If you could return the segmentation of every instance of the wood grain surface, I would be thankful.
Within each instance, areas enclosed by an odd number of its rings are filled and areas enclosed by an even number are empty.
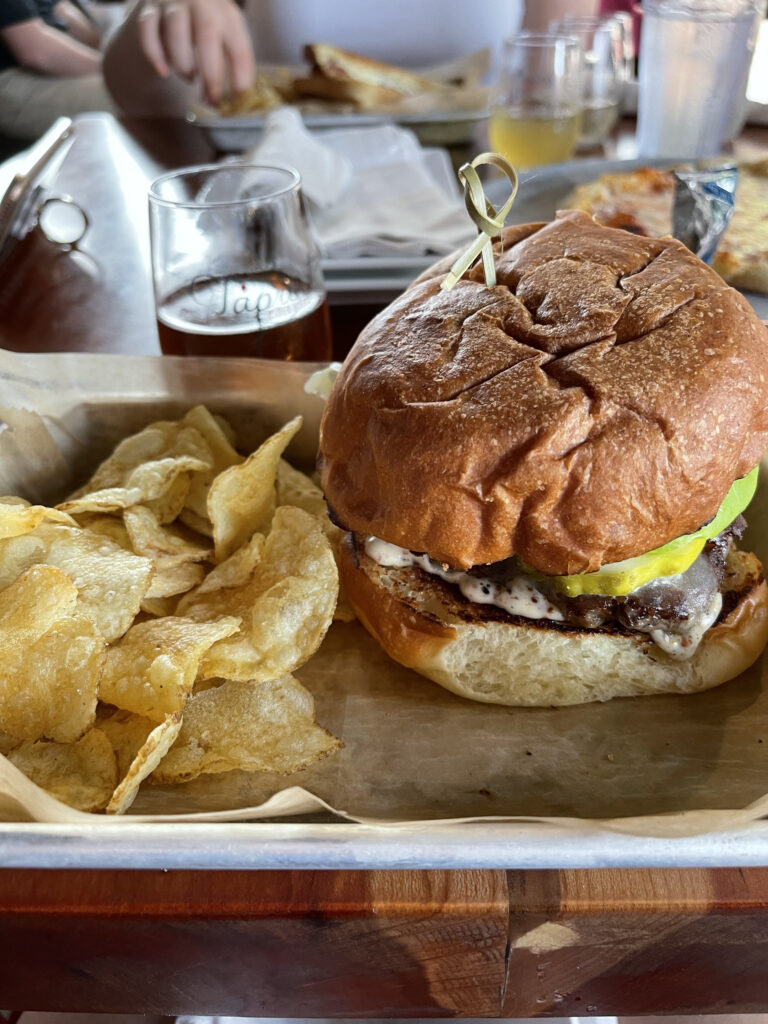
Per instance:
[[[5,1005],[35,1009],[174,1014],[183,1012],[270,1016],[414,1016],[497,1015],[504,982],[508,911],[506,880],[503,872],[13,872],[0,872],[0,927],[4,951],[0,961],[0,991]]]
[[[169,1014],[183,1013],[313,1017],[523,1017],[757,1012],[768,1010],[768,870],[666,870],[322,872],[0,871],[0,986],[5,1006],[43,1010]]]
[[[764,1011],[768,1005],[768,916],[768,871],[761,869],[730,870],[658,869],[510,873],[510,950],[508,982],[503,1001],[503,1016],[687,1014]]]

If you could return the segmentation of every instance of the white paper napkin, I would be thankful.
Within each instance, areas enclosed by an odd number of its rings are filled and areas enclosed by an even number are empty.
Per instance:
[[[245,158],[254,162],[275,163],[293,166],[301,176],[303,194],[318,208],[333,205],[340,199],[352,176],[353,168],[346,158],[321,142],[305,128],[300,113],[293,107],[281,107],[269,113],[266,118],[263,132],[258,144],[245,154]]]
[[[456,182],[437,157],[446,155],[423,149],[412,132],[391,124],[310,133],[296,110],[282,107],[267,115],[263,136],[246,158],[261,161],[270,160],[293,166],[300,172],[311,224],[325,259],[434,255],[446,254],[473,238],[476,230],[467,216]]]

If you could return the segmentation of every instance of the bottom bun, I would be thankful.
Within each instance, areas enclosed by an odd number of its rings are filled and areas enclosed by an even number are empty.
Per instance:
[[[694,655],[685,661],[671,659],[644,634],[618,628],[591,629],[520,618],[490,606],[467,603],[452,586],[415,568],[399,569],[383,568],[367,556],[351,534],[341,546],[340,576],[359,619],[392,658],[462,697],[489,703],[530,706],[562,706],[636,695],[700,692],[730,680],[755,663],[768,641],[768,589],[763,579],[761,564],[755,556],[734,549],[728,557],[724,611],[716,624],[708,630]]]

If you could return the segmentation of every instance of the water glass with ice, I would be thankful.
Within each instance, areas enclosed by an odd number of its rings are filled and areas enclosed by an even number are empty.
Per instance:
[[[640,157],[695,158],[717,155],[728,140],[744,104],[748,76],[760,14],[760,4],[754,0],[644,0],[640,47],[637,143]]]

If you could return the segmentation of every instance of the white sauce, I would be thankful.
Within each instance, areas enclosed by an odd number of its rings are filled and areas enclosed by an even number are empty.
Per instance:
[[[555,621],[563,621],[564,617],[537,588],[532,578],[521,572],[502,584],[497,583],[488,578],[472,575],[462,571],[447,569],[424,554],[420,555],[370,536],[365,542],[365,552],[375,561],[384,567],[401,568],[416,566],[429,573],[456,585],[467,600],[482,604],[492,604],[510,613],[533,619],[549,619]]]
[[[547,598],[538,588],[533,578],[520,571],[502,583],[497,583],[489,578],[447,568],[424,554],[418,554],[374,537],[368,537],[365,543],[366,554],[381,566],[393,568],[418,567],[425,571],[457,586],[467,600],[482,604],[492,604],[510,613],[532,619],[565,620],[562,612],[551,604]],[[704,634],[716,622],[722,607],[722,595],[716,591],[698,595],[698,600],[692,601],[691,613],[686,621],[679,622],[677,630],[673,631],[639,624],[634,628],[641,632],[647,632],[654,643],[671,657],[680,660],[688,659],[694,654]],[[668,578],[670,585],[681,586],[681,575]],[[649,586],[663,585],[658,579]],[[705,572],[714,578],[707,566]]]

